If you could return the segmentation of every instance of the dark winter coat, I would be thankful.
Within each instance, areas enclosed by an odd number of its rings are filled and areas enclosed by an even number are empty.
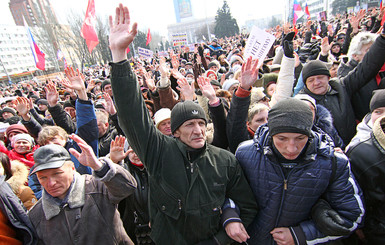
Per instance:
[[[385,184],[384,180],[385,176],[385,134],[381,126],[384,127],[385,123],[385,117],[377,120],[373,127],[373,132],[370,138],[357,144],[348,150],[347,154],[351,162],[352,170],[364,193],[366,209],[366,214],[364,230],[365,236],[368,241],[368,244],[379,245],[385,244]]]
[[[385,61],[385,37],[379,36],[374,43],[361,62],[357,66],[356,68],[346,76],[340,79],[333,79],[329,81],[330,88],[325,95],[316,95],[311,92],[305,87],[299,92],[308,94],[316,100],[317,104],[321,104],[329,110],[333,117],[335,127],[343,140],[346,146],[354,136],[356,132],[356,125],[355,116],[352,104],[350,102],[354,93],[370,82],[373,77],[379,72]]]
[[[294,240],[298,240],[297,244],[317,244],[337,239],[339,237],[329,237],[322,234],[310,217],[310,212],[314,205],[322,195],[343,218],[346,223],[352,232],[362,220],[364,213],[362,202],[362,194],[351,173],[348,159],[342,154],[335,154],[333,145],[321,134],[313,133],[307,144],[306,150],[298,161],[298,164],[291,169],[287,176],[284,175],[283,168],[279,162],[271,146],[271,140],[267,126],[260,126],[255,134],[254,139],[243,143],[237,148],[236,156],[240,163],[250,184],[257,202],[260,207],[260,211],[248,229],[248,233],[251,237],[249,244],[276,244],[270,232],[275,228],[282,227],[290,227]],[[330,181],[332,173],[333,157],[337,161],[337,166],[334,179]]]
[[[151,237],[156,244],[176,244],[181,245],[198,243],[205,240],[216,241],[221,244],[228,244],[230,240],[220,222],[221,208],[227,196],[239,205],[243,222],[247,226],[255,216],[257,208],[250,189],[238,163],[233,155],[227,151],[207,144],[197,154],[194,160],[190,156],[191,149],[178,139],[161,134],[155,127],[148,113],[137,83],[136,78],[127,60],[120,62],[111,64],[111,79],[114,96],[118,111],[119,123],[125,134],[130,145],[146,167],[149,174],[150,197],[149,206],[151,225]]]

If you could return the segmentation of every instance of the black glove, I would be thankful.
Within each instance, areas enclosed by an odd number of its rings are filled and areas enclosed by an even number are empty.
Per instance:
[[[203,59],[204,55],[204,50],[202,46],[198,46],[198,52],[199,54]]]
[[[283,45],[284,55],[289,58],[294,58],[293,51],[294,51],[293,46],[293,41],[295,34],[295,32],[290,32],[284,37],[283,41]]]
[[[346,227],[345,222],[336,211],[332,209],[327,201],[321,199],[312,207],[312,217],[318,229],[324,234],[330,236],[345,236],[350,234],[352,232],[348,229],[352,227]]]

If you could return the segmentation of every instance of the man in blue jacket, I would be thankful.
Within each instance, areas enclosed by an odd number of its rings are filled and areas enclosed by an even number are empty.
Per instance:
[[[267,125],[260,126],[255,135],[254,139],[245,142],[240,145],[236,153],[236,157],[240,163],[249,182],[260,209],[259,213],[248,228],[248,232],[250,236],[249,244],[318,244],[341,238],[340,233],[330,237],[324,234],[317,228],[316,223],[311,217],[311,210],[320,198],[325,199],[330,205],[343,219],[339,222],[353,232],[361,222],[364,214],[362,199],[362,193],[351,172],[349,162],[345,155],[335,152],[333,147],[324,135],[316,133],[311,130],[313,123],[311,109],[303,102],[292,97],[278,102],[269,112],[269,120]]]

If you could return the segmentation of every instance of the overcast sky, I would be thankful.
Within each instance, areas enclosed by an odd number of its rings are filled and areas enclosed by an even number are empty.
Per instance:
[[[167,35],[167,26],[176,22],[173,0],[95,0],[96,14],[103,16],[113,15],[117,5],[121,2],[128,6],[131,14],[131,20],[137,22],[141,31],[150,28],[152,32],[158,32],[163,35]],[[237,20],[240,27],[249,19],[256,19],[271,16],[275,14],[283,14],[284,0],[227,0],[232,14]],[[67,19],[68,12],[72,9],[81,13],[86,11],[88,0],[50,0],[51,3],[60,22],[65,24]],[[223,0],[191,0],[194,18],[200,18],[211,17],[215,16],[218,8],[222,6]],[[0,0],[0,24],[15,25],[8,6],[9,0]]]

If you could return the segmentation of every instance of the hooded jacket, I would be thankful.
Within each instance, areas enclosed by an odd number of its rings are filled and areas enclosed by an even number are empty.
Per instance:
[[[362,194],[351,173],[349,162],[345,155],[334,152],[334,146],[321,134],[313,133],[308,142],[306,149],[296,166],[292,168],[286,177],[276,155],[271,146],[268,126],[260,126],[257,131],[253,140],[246,141],[239,146],[236,153],[236,157],[239,161],[249,182],[260,207],[260,211],[248,229],[248,233],[251,237],[249,244],[276,244],[270,232],[275,228],[282,227],[289,227],[297,244],[315,244],[324,243],[341,237],[329,237],[322,234],[317,228],[310,216],[311,209],[321,196],[341,215],[351,231],[355,230],[362,220],[364,213],[362,201]],[[334,179],[329,182],[331,177],[333,156],[336,160],[337,166]]]
[[[383,117],[374,122],[373,131],[370,135],[370,138],[360,142],[350,148],[347,154],[351,162],[352,170],[362,188],[364,194],[367,213],[365,220],[365,225],[363,229],[368,244],[379,245],[385,244],[385,184],[384,180],[385,174],[385,135],[384,130],[385,126],[385,117]]]

